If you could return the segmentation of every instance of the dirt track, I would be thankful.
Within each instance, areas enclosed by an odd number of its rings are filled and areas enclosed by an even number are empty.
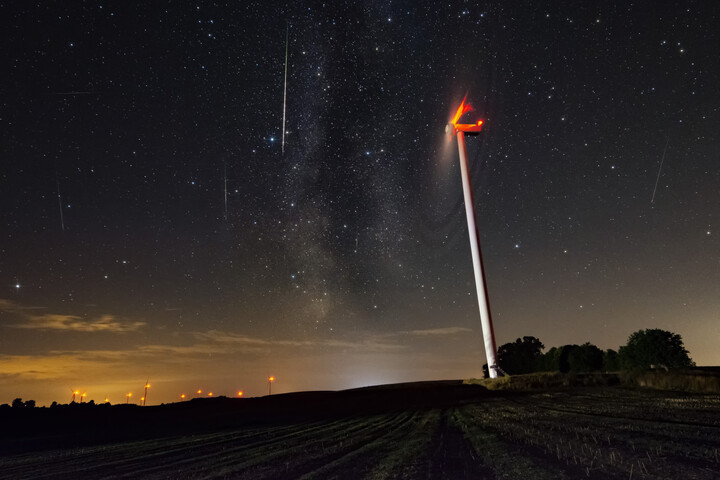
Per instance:
[[[241,478],[264,479],[291,478],[319,479],[386,478],[426,479],[539,478],[630,478],[677,478],[713,479],[720,477],[720,397],[605,388],[539,394],[491,395],[444,405],[313,420],[285,421],[271,425],[235,426],[226,430],[165,436],[82,447],[42,449],[33,452],[8,454],[0,458],[0,478]]]

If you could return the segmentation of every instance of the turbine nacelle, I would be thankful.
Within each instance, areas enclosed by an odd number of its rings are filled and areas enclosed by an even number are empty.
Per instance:
[[[459,132],[462,132],[466,134],[477,134],[481,132],[482,128],[483,120],[478,120],[476,124],[455,124],[451,123],[447,124],[445,130],[446,134],[451,135],[455,135]]]
[[[473,111],[472,105],[465,103],[467,95],[461,103],[452,119],[446,127],[445,132],[449,135],[456,135],[458,132],[462,132],[466,134],[476,134],[481,131],[483,122],[482,120],[478,120],[476,124],[459,124],[458,122],[463,115],[468,112]]]

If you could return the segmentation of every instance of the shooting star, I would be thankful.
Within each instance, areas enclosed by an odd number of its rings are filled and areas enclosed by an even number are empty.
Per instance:
[[[95,95],[99,94],[94,92],[88,91],[68,91],[66,92],[51,92],[46,94],[49,95],[70,96],[89,95]]]
[[[658,172],[652,196],[651,201],[650,203],[653,204],[656,193],[657,188],[663,164],[669,142],[669,138],[668,136],[666,143],[661,160],[661,161]]]
[[[64,223],[63,212],[61,195],[60,190],[59,177],[56,171],[56,176],[57,194],[59,205],[59,209],[61,225],[61,230],[64,231]]]
[[[225,163],[224,166],[224,219],[227,220],[228,210],[228,202],[227,181],[227,163]]]
[[[284,79],[284,84],[283,107],[282,137],[281,148],[281,152],[284,156],[285,135],[286,119],[286,105],[287,83],[287,76],[288,54],[289,28],[289,22],[286,26],[286,47],[285,56]]]

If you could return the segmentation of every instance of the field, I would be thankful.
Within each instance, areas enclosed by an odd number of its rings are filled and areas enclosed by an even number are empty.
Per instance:
[[[477,385],[464,385],[459,382],[427,382],[336,392],[310,392],[244,400],[216,399],[145,408],[96,407],[92,409],[38,409],[0,418],[6,427],[0,435],[0,478],[234,478],[271,479],[286,478],[327,479],[506,478],[510,479],[615,478],[720,479],[720,396],[615,387],[581,387],[538,392],[489,391]]]

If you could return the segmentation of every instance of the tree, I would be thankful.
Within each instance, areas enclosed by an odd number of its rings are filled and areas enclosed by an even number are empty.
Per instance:
[[[546,371],[553,372],[558,371],[564,373],[571,371],[570,364],[570,354],[576,349],[581,348],[573,344],[559,347],[553,347],[537,361],[538,371]]]
[[[622,366],[620,363],[620,355],[616,351],[611,348],[609,348],[603,352],[603,371],[608,372],[617,372],[618,370],[622,370]]]
[[[612,349],[607,349],[603,354],[602,370],[606,372],[615,372],[621,370],[621,366],[620,359],[618,352]]]
[[[12,404],[12,408],[20,408],[24,407],[24,403],[22,399],[23,398],[17,398],[13,400]]]
[[[35,408],[36,404],[35,400],[29,400],[24,402],[24,406],[27,408]]]
[[[572,372],[590,372],[600,370],[602,366],[603,358],[603,351],[596,346],[588,342],[580,346],[576,346],[568,353],[568,360],[569,370]]]
[[[629,336],[627,344],[619,349],[620,362],[624,369],[646,368],[657,367],[677,368],[690,367],[695,365],[689,356],[689,352],[685,349],[681,336],[661,329],[648,329],[646,330],[638,330]]]
[[[560,357],[561,353],[561,349],[556,347],[552,347],[544,354],[539,358],[536,364],[536,371],[543,372],[550,372],[559,370]]]
[[[530,373],[536,370],[536,365],[541,355],[544,346],[540,340],[531,336],[526,336],[521,339],[519,337],[515,342],[505,344],[499,347],[498,352],[498,363],[502,370],[509,374],[517,374]]]

